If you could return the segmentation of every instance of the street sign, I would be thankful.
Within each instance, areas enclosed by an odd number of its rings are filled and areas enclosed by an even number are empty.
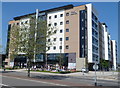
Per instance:
[[[93,69],[96,70],[98,70],[98,65],[93,65]]]

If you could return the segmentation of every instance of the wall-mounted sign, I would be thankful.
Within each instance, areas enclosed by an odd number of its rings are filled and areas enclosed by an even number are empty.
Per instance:
[[[71,15],[76,15],[78,13],[74,11],[73,12],[72,10]]]

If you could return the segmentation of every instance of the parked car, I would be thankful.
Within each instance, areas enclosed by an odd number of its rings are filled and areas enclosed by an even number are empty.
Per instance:
[[[88,68],[82,68],[82,72],[88,73],[89,72]]]

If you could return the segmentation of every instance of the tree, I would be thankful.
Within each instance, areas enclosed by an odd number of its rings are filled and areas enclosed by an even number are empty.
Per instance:
[[[34,60],[35,59],[34,55],[40,54],[44,54],[45,59],[44,60],[47,64],[47,58],[46,53],[49,49],[47,48],[51,46],[55,43],[52,41],[48,41],[48,40],[50,37],[51,36],[56,33],[57,29],[56,31],[56,28],[52,27],[53,26],[49,27],[48,28],[47,24],[46,20],[36,20],[35,17],[29,17],[30,21],[29,24],[23,24],[23,25],[19,27],[18,34],[15,34],[15,32],[11,32],[14,33],[11,35],[16,35],[16,39],[12,40],[14,44],[15,42],[16,46],[17,47],[15,47],[13,55],[15,55],[19,53],[17,52],[21,53],[25,53],[24,54],[27,58],[28,73],[28,77],[30,77],[30,70],[31,64]],[[15,30],[17,30],[16,28]]]
[[[10,34],[9,38],[10,40],[9,46],[10,56],[11,61],[13,61],[16,56],[17,56],[18,52],[18,47],[20,43],[20,38],[21,38],[20,34],[19,30],[20,32],[20,26],[15,24],[12,24],[11,27],[11,32],[10,30],[8,34]]]
[[[61,54],[55,57],[58,59],[58,64],[59,62],[60,69],[62,69],[62,65],[63,66],[65,62],[65,58],[63,54],[59,53]]]
[[[101,62],[102,70],[103,68],[106,69],[109,67],[109,62],[104,59],[101,59],[100,64]]]

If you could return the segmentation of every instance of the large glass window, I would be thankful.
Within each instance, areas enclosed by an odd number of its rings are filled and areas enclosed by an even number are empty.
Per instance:
[[[96,17],[94,13],[92,13],[92,17],[95,22],[97,23],[98,22],[98,18]]]
[[[92,35],[94,35],[97,39],[98,37],[98,32],[92,28]]]
[[[92,46],[92,50],[94,53],[98,53],[98,47],[97,47],[93,45]]]
[[[98,40],[96,38],[92,37],[92,43],[98,46]]]

